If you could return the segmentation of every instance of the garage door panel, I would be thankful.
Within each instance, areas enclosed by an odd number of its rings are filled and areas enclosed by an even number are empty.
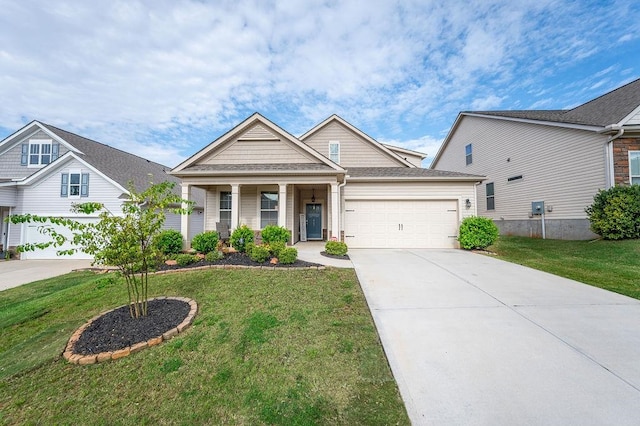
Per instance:
[[[93,257],[83,252],[77,252],[72,255],[68,255],[58,256],[56,251],[68,249],[74,247],[70,244],[59,247],[48,246],[48,248],[25,252],[21,254],[21,259],[92,259]],[[39,231],[43,224],[29,224],[25,226],[25,243],[45,243],[51,241],[52,239],[48,234],[44,234]],[[64,227],[56,225],[51,226],[58,232],[68,237],[72,236],[71,231]],[[78,221],[82,222],[90,222],[90,219],[85,219]]]
[[[345,200],[345,241],[352,248],[457,248],[458,214],[457,210],[458,200]]]

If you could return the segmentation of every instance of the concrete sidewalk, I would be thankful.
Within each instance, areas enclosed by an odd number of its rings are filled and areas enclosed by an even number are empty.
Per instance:
[[[640,301],[569,280],[488,257],[458,250],[351,250],[350,255],[370,307],[393,372],[414,425],[637,425],[640,421]]]
[[[306,242],[297,242],[294,246],[298,251],[298,259],[306,261],[316,263],[328,266],[343,268],[353,268],[353,263],[349,260],[331,258],[321,255],[321,254],[325,249],[326,242],[320,241],[310,241]]]
[[[55,260],[22,260],[0,261],[0,291],[19,286],[20,285],[32,282],[65,274],[77,269],[89,268],[91,265],[91,260],[83,260],[57,259]]]

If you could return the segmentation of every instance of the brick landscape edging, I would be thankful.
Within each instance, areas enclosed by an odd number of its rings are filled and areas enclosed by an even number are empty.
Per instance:
[[[150,301],[154,300],[171,299],[185,302],[190,305],[190,311],[183,321],[177,326],[167,331],[161,335],[119,350],[90,355],[83,355],[74,353],[74,346],[82,334],[91,323],[101,317],[115,310],[121,308],[120,307],[109,310],[95,316],[75,331],[69,340],[65,349],[63,356],[68,362],[81,365],[88,365],[122,358],[146,348],[157,345],[169,339],[182,332],[191,325],[198,309],[197,303],[192,299],[181,297],[158,297],[148,300]]]

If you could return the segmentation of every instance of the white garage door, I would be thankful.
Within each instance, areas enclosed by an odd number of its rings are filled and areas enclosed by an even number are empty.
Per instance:
[[[55,248],[51,246],[45,249],[37,249],[33,251],[29,251],[21,253],[21,259],[91,259],[93,257],[83,252],[77,252],[72,255],[67,255],[57,256],[57,250],[65,249],[73,247],[72,245],[66,245],[64,246]],[[43,224],[26,224],[24,229],[25,231],[25,242],[34,243],[48,242],[52,240],[49,235],[40,233],[39,229]],[[66,228],[58,226],[54,226],[56,231],[70,237],[71,233]]]
[[[349,247],[356,248],[454,248],[458,247],[457,238],[459,224],[458,219],[458,202],[454,200],[345,200],[345,241]]]

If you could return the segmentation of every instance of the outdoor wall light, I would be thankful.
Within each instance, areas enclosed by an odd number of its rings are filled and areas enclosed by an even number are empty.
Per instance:
[[[471,207],[471,203],[470,199],[467,198],[465,201],[465,205],[467,209],[470,209]]]
[[[315,195],[315,189],[312,189],[312,193],[311,202],[314,203],[315,203],[316,200]]]

